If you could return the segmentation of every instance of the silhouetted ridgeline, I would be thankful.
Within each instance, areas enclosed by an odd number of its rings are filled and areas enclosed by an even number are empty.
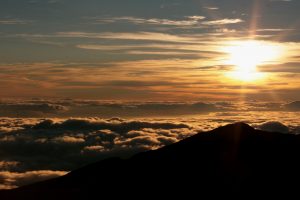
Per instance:
[[[59,178],[31,185],[8,191],[1,191],[0,199],[115,199],[119,197],[137,198],[142,199],[152,197],[156,199],[163,197],[169,198],[182,196],[188,199],[195,197],[199,199],[208,195],[211,197],[218,196],[263,197],[258,195],[267,195],[268,197],[282,194],[286,197],[290,195],[299,195],[300,167],[299,161],[300,155],[300,137],[295,135],[273,133],[256,130],[242,122],[216,129],[212,131],[198,134],[182,141],[157,150],[138,154],[130,159],[124,160],[116,158],[105,160],[74,171],[67,175]]]

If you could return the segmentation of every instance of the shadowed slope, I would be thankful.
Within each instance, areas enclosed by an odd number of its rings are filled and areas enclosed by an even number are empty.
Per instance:
[[[0,193],[0,198],[4,197],[12,199],[70,199],[74,198],[81,199],[100,199],[115,198],[121,195],[125,197],[144,198],[138,195],[142,192],[147,197],[156,196],[175,197],[179,195],[191,196],[208,195],[212,196],[225,195],[253,195],[262,193],[270,195],[283,194],[291,194],[296,192],[299,184],[293,182],[300,180],[300,165],[298,161],[300,154],[300,136],[265,132],[254,129],[246,124],[239,123],[218,128],[209,132],[198,134],[182,141],[157,150],[138,154],[127,160],[122,160],[117,158],[105,160],[74,171],[63,177],[39,183]],[[97,198],[92,198],[95,193]]]

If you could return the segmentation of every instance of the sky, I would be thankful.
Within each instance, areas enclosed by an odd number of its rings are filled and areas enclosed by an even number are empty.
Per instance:
[[[210,130],[226,124],[243,121],[256,128],[268,131],[276,131],[287,134],[300,134],[300,123],[299,118],[300,100],[300,0],[294,0],[83,0],[0,0],[0,182],[0,189],[10,189],[38,181],[60,176],[87,164],[106,158],[118,156],[127,157],[141,151],[156,149],[179,141],[197,133]]]
[[[300,2],[295,0],[153,0],[20,0],[0,0],[0,79],[1,99],[72,99],[122,101],[236,101],[252,100],[277,102],[281,101],[290,102],[300,100],[300,58],[299,54],[300,30],[299,14]],[[255,67],[255,72],[247,72],[236,70],[242,66]]]

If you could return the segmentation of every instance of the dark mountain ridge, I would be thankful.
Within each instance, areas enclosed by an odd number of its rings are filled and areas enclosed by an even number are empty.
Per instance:
[[[166,197],[171,198],[180,197],[189,199],[193,197],[215,197],[220,196],[225,197],[256,197],[260,195],[274,196],[281,195],[299,195],[300,165],[300,136],[288,134],[274,133],[257,130],[244,123],[235,123],[207,132],[198,134],[174,144],[152,151],[140,153],[128,159],[113,158],[95,163],[74,171],[62,177],[22,187],[12,190],[0,192],[0,199],[104,199],[121,197],[126,198],[153,198]]]

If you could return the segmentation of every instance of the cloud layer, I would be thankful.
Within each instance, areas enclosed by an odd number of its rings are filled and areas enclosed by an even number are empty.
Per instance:
[[[33,182],[37,182],[62,176],[66,174],[66,172],[60,171],[55,171],[45,170],[43,171],[33,171],[22,173],[3,171],[0,172],[0,190],[5,189],[11,189],[22,186],[30,184]]]
[[[290,103],[280,102],[261,102],[257,101],[239,102],[228,101],[212,102],[181,102],[171,101],[149,102],[133,102],[111,101],[63,99],[59,100],[55,99],[51,100],[39,99],[34,99],[32,100],[6,100],[0,101],[0,117],[26,117],[30,118],[37,117],[88,117],[92,116],[97,117],[109,118],[117,116],[120,117],[142,117],[175,116],[200,115],[212,113],[229,112],[256,111],[291,112],[299,112],[300,108],[299,101],[289,102]],[[108,84],[120,85],[129,87],[138,85],[151,86],[155,86],[158,84],[169,84],[168,82],[162,83],[164,82],[155,83],[157,82],[141,82],[137,81],[133,82],[121,81],[115,81]]]
[[[106,120],[96,118],[56,120],[58,119],[7,119],[1,119],[0,140],[0,189],[11,188],[46,179],[62,175],[69,171],[79,167],[105,158],[117,156],[126,157],[130,156],[138,152],[154,149],[173,143],[195,134],[197,130],[184,123],[163,121],[159,122],[152,121],[124,120],[117,118]]]
[[[203,115],[191,117],[164,118],[130,119],[132,120],[117,118],[105,119],[93,117],[85,118],[67,118],[63,119],[53,118],[44,119],[34,118],[0,118],[0,188],[12,188],[37,181],[62,175],[67,172],[93,162],[110,157],[128,157],[138,152],[156,149],[174,143],[191,136],[199,132],[210,130],[223,125],[240,121],[246,122],[262,130],[273,131],[292,134],[300,134],[299,121],[296,116],[298,112],[266,111],[251,111],[236,112],[215,112],[208,115]],[[217,105],[222,106],[230,106],[230,104],[224,102]],[[284,123],[281,119],[285,119]]]
[[[73,165],[71,168],[77,167],[81,159],[85,163],[92,159],[99,159],[110,156],[119,152],[120,154],[129,155],[139,150],[147,150],[161,147],[165,145],[178,141],[195,133],[195,129],[184,123],[147,121],[125,120],[114,118],[108,120],[104,120],[97,118],[87,118],[85,119],[71,119],[61,120],[49,119],[45,120],[31,119],[18,120],[2,119],[2,126],[7,128],[2,130],[0,138],[2,158],[6,161],[1,163],[2,169],[31,169],[47,169],[49,162],[54,164],[54,169],[68,169]],[[97,158],[88,157],[84,156],[85,153],[92,154],[91,153],[98,153]],[[35,162],[23,163],[28,159],[37,159]]]

